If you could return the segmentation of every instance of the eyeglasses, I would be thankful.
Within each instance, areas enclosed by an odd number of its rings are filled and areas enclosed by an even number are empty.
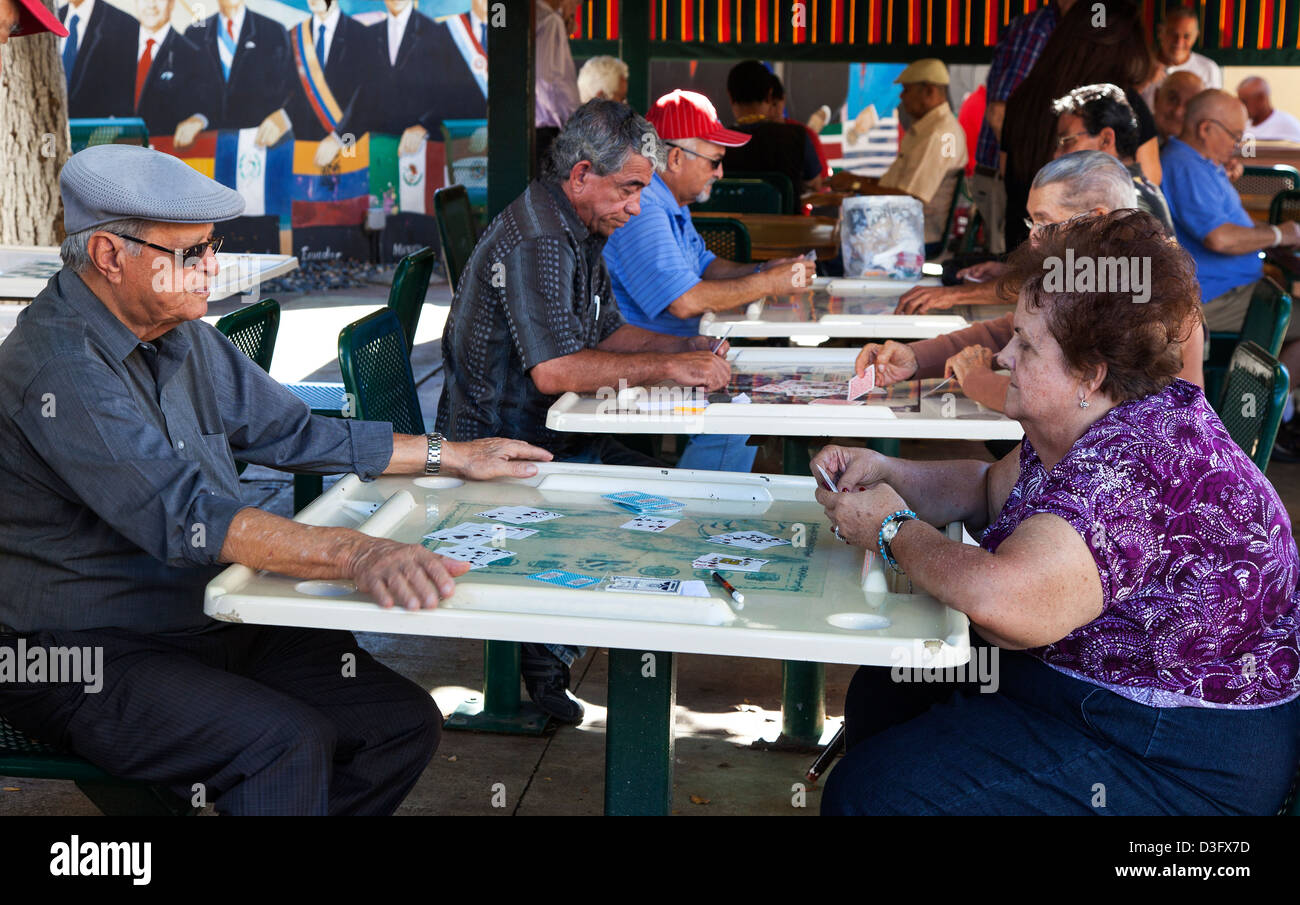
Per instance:
[[[1056,142],[1057,148],[1065,148],[1071,146],[1081,137],[1087,135],[1092,135],[1086,130],[1063,136],[1058,137]]]
[[[1209,118],[1206,120],[1220,127],[1233,141],[1234,147],[1239,146],[1244,142],[1244,132],[1235,132],[1216,119]]]
[[[1054,221],[1043,223],[1037,223],[1029,218],[1024,218],[1023,223],[1029,230],[1031,235],[1045,228],[1059,226],[1067,226],[1076,221],[1094,216],[1094,211],[1085,211],[1072,216],[1065,220],[1061,221]]]
[[[116,236],[165,253],[174,256],[179,256],[183,261],[202,260],[210,249],[214,255],[218,253],[224,241],[224,237],[217,237],[183,249],[168,248],[130,235],[115,233],[109,233]]]
[[[721,168],[725,154],[716,158],[696,152],[683,146],[670,142],[665,143],[669,145],[692,155],[703,159],[709,161],[713,170]]]

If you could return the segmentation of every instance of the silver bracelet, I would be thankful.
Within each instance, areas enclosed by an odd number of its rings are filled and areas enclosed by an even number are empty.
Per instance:
[[[425,475],[438,475],[441,468],[441,460],[442,446],[444,439],[443,435],[437,432],[426,433],[428,446],[425,469]]]

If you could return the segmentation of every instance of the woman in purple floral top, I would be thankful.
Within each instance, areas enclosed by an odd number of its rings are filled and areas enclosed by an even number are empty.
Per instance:
[[[998,359],[1012,373],[1006,409],[1026,430],[1020,449],[995,464],[971,461],[911,462],[863,450],[827,447],[816,459],[848,493],[817,492],[832,523],[847,541],[872,549],[886,515],[911,508],[921,517],[901,523],[890,550],[913,583],[966,615],[988,646],[972,653],[995,667],[992,683],[912,684],[907,673],[864,667],[855,678],[845,707],[849,752],[831,774],[823,798],[823,813],[1271,813],[1283,802],[1300,758],[1300,562],[1289,519],[1276,491],[1230,437],[1198,387],[1174,377],[1181,367],[1180,337],[1198,299],[1192,262],[1147,214],[1123,211],[1045,229],[1012,256],[1007,286],[1018,293],[1014,337]],[[1124,285],[1125,292],[1064,291],[1058,276],[1069,251],[1075,261],[1150,260],[1150,287]],[[979,548],[953,543],[935,528],[957,519],[984,533]]]

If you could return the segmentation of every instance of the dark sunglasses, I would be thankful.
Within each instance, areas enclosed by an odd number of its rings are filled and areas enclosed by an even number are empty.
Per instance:
[[[224,241],[224,237],[217,237],[183,249],[168,248],[130,235],[115,233],[109,233],[116,236],[165,253],[174,256],[180,256],[183,261],[200,260],[205,257],[210,248],[215,256],[219,251]]]
[[[665,143],[671,146],[678,149],[688,154],[701,158],[710,162],[714,171],[722,166],[725,155],[715,158],[692,150],[683,146],[670,142]]]

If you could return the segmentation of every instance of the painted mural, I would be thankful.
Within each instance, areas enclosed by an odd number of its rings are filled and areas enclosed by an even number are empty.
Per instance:
[[[468,185],[473,199],[482,200],[485,186],[484,134],[487,86],[485,0],[383,0],[297,0],[297,5],[269,0],[75,0],[57,10],[70,35],[60,41],[72,119],[142,118],[152,147],[174,155],[245,196],[246,216],[224,227],[228,242],[244,250],[294,253],[307,260],[338,257],[394,259],[422,245],[437,245],[432,199],[434,190],[451,181]]]

